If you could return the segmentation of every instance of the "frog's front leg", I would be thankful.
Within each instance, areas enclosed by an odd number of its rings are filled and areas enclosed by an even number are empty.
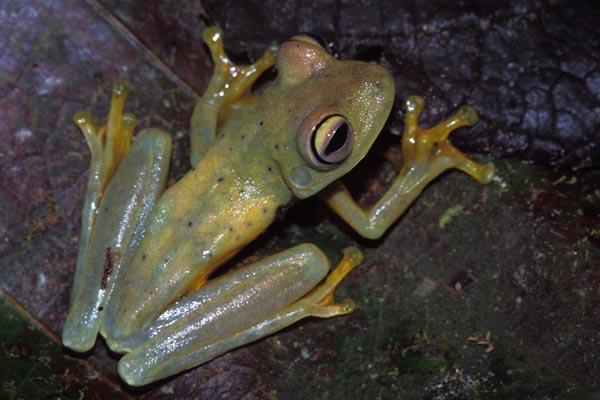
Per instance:
[[[372,208],[365,210],[358,206],[342,183],[336,182],[319,194],[327,204],[361,235],[368,238],[379,238],[392,223],[402,214],[421,192],[428,183],[447,169],[458,168],[484,184],[491,182],[494,176],[494,168],[491,164],[483,165],[475,163],[455,148],[448,139],[450,133],[461,126],[472,125],[477,121],[477,114],[471,106],[464,106],[451,118],[429,129],[423,129],[418,124],[418,118],[424,107],[424,100],[416,95],[407,99],[407,112],[402,144],[403,165],[392,186]]]
[[[325,318],[348,313],[354,309],[354,303],[347,299],[336,305],[333,298],[333,292],[342,279],[357,265],[362,261],[362,254],[355,248],[346,249],[344,258],[319,287],[314,288],[329,272],[329,263],[325,255],[314,245],[303,244],[265,259],[213,280],[165,311],[155,322],[145,334],[147,340],[122,358],[119,363],[119,374],[129,385],[138,386],[146,384],[201,364],[219,355],[273,333],[305,317],[314,316]]]
[[[86,112],[76,113],[74,120],[84,134],[91,152],[91,165],[89,173],[82,222],[82,231],[70,309],[63,331],[62,339],[65,346],[77,351],[86,351],[92,348],[96,340],[105,306],[122,267],[127,265],[144,232],[144,221],[166,184],[171,144],[170,136],[158,129],[146,129],[138,134],[135,141],[130,144],[136,119],[131,115],[123,114],[123,106],[130,86],[124,81],[117,81],[114,85],[107,125],[97,126],[92,123],[90,115]]]
[[[275,64],[275,55],[277,51],[277,46],[272,46],[267,49],[261,58],[251,65],[241,66],[234,63],[228,58],[223,48],[223,31],[217,27],[209,27],[203,33],[203,39],[209,48],[214,65],[213,73],[208,87],[194,109],[191,119],[190,139],[191,143],[191,164],[196,165],[215,140],[218,126],[229,119],[233,110],[242,102],[252,102],[251,87],[261,74]]]

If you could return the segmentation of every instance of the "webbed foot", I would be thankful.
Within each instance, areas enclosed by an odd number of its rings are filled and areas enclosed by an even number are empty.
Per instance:
[[[344,256],[337,266],[331,271],[322,284],[314,289],[301,299],[295,304],[291,306],[304,309],[305,314],[318,317],[325,318],[347,314],[353,311],[355,307],[354,301],[350,299],[344,299],[340,303],[336,303],[334,299],[334,293],[337,287],[341,282],[354,268],[362,263],[363,255],[361,251],[354,247],[349,247],[344,250]]]
[[[104,188],[113,175],[130,148],[133,131],[137,122],[135,117],[131,114],[123,114],[124,104],[130,89],[129,83],[124,80],[117,80],[113,85],[110,109],[106,124],[98,126],[93,123],[88,111],[80,111],[74,115],[74,121],[84,135],[91,153],[91,162],[90,175],[98,176],[100,191]]]

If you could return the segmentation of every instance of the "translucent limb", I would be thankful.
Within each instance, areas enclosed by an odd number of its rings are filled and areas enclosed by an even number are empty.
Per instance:
[[[467,157],[453,146],[448,139],[449,134],[460,127],[473,125],[477,120],[477,114],[471,106],[461,107],[455,115],[433,127],[425,129],[418,125],[418,119],[426,103],[421,97],[413,96],[407,100],[407,110],[404,133],[402,141],[402,166],[393,184],[377,203],[369,209],[364,209],[357,204],[342,183],[335,182],[319,194],[333,210],[360,234],[368,238],[379,238],[392,223],[397,220],[419,195],[428,183],[447,169],[456,168],[470,175],[483,184],[491,182],[494,176],[494,168],[492,164],[478,164]],[[393,153],[391,159],[394,165],[398,164],[398,157]]]
[[[171,333],[168,328],[123,357],[119,363],[119,375],[131,386],[141,386],[206,362],[228,351],[252,342],[278,331],[304,318],[311,316],[326,318],[349,313],[354,309],[354,302],[348,299],[336,304],[333,298],[333,292],[346,275],[362,261],[362,254],[357,248],[350,248],[345,250],[343,259],[334,270],[330,273],[322,284],[298,300],[278,311],[273,316],[265,315],[266,319],[260,319],[253,325],[223,336],[208,334],[208,326],[199,330],[197,323],[189,325],[187,320],[184,328]],[[308,263],[304,268],[309,268],[308,264],[315,266],[328,265],[324,254],[311,245],[301,245],[286,252],[292,254],[297,251],[308,249],[306,259]],[[275,300],[279,297],[287,294],[287,290],[270,285],[260,284],[261,291],[277,289],[274,293],[266,293],[267,299]],[[244,311],[243,315],[259,311],[262,304],[264,313],[265,302],[252,305],[252,310]],[[243,317],[232,318],[228,313],[228,323],[234,324]],[[275,271],[270,271],[267,275],[267,279],[271,280]],[[204,314],[204,320],[211,319],[210,315]],[[240,286],[245,285],[246,279],[242,279]],[[288,286],[285,278],[279,283],[284,283]],[[232,304],[240,304],[235,300]],[[252,287],[258,287],[253,282]],[[289,277],[295,281],[296,277]]]
[[[86,137],[91,153],[91,165],[82,220],[82,233],[70,309],[62,334],[63,345],[77,351],[86,351],[93,348],[105,310],[105,306],[123,265],[127,265],[144,232],[145,221],[156,200],[165,188],[171,150],[171,140],[168,134],[157,129],[146,129],[140,133],[132,145],[131,139],[136,119],[131,115],[122,115],[125,98],[129,88],[127,82],[119,81],[114,85],[108,120],[105,126],[94,126],[88,113],[79,112],[74,119]]]
[[[78,271],[84,262],[92,228],[94,224],[101,198],[108,183],[129,150],[134,129],[137,123],[136,117],[131,114],[123,114],[124,104],[130,89],[129,84],[123,80],[117,80],[113,86],[110,109],[106,125],[97,126],[93,123],[89,112],[83,111],[77,112],[73,118],[75,123],[84,135],[90,151],[91,158],[84,205],[82,213],[81,233],[77,263]],[[76,281],[74,291],[78,290]]]
[[[203,33],[203,39],[209,48],[214,65],[213,73],[208,87],[200,100],[196,104],[191,120],[191,163],[195,166],[215,140],[218,125],[229,119],[232,109],[242,103],[251,101],[251,87],[261,74],[275,64],[275,57],[277,50],[277,46],[270,46],[258,61],[250,65],[238,65],[232,62],[226,54],[223,47],[223,31],[217,27],[209,27]]]

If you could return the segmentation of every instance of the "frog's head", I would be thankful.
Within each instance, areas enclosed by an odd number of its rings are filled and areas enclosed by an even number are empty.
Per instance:
[[[376,64],[358,61],[337,60],[313,39],[305,35],[300,35],[283,44],[278,52],[277,65],[278,74],[274,83],[268,88],[263,97],[263,105],[271,116],[268,120],[269,146],[271,156],[278,165],[285,181],[292,192],[299,198],[306,198],[318,192],[353,168],[366,154],[382,128],[390,112],[394,98],[394,82],[388,71]]]

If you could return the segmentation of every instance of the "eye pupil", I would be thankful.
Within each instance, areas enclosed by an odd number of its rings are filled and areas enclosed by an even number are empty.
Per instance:
[[[332,167],[343,161],[351,152],[353,145],[353,139],[351,127],[345,118],[339,115],[333,115],[325,118],[316,125],[312,133],[311,142],[311,147],[313,158],[318,162],[320,167],[327,169]]]
[[[333,133],[332,131],[332,137],[326,147],[324,153],[325,155],[329,155],[333,153],[343,147],[347,140],[348,134],[348,126],[346,123],[342,123]]]

